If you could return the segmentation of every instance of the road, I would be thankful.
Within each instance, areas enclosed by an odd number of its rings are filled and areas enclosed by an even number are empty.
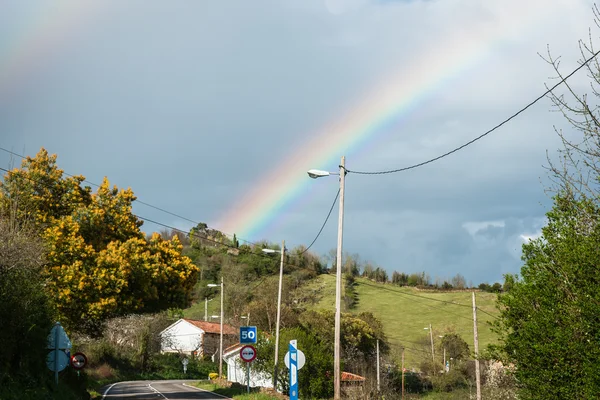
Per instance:
[[[120,382],[112,385],[104,390],[102,400],[193,400],[204,399],[223,400],[228,398],[211,392],[192,387],[185,385],[194,381],[176,380],[164,380],[162,381],[142,381]]]

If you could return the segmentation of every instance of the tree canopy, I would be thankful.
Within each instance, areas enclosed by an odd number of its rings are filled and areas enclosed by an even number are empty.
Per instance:
[[[600,95],[600,65],[595,61],[587,65],[591,84],[591,96],[577,92],[567,81],[565,94],[552,93],[551,98],[558,110],[562,111],[569,124],[567,131],[556,130],[564,144],[558,162],[550,161],[549,174],[554,184],[550,189],[554,192],[554,205],[547,215],[547,222],[540,237],[523,245],[523,265],[520,276],[507,275],[503,293],[499,296],[500,318],[495,327],[501,335],[500,355],[507,362],[514,365],[521,398],[537,399],[596,398],[600,392],[598,368],[600,364],[600,318],[600,279],[598,273],[600,258],[600,115],[594,102]],[[558,61],[550,55],[548,60],[560,78],[563,78]],[[592,46],[581,43],[581,49],[584,60],[592,53]]]
[[[192,289],[199,271],[189,258],[181,255],[182,246],[177,238],[166,240],[156,233],[147,240],[140,228],[143,222],[132,213],[132,204],[136,199],[131,189],[118,189],[105,178],[94,194],[90,187],[82,187],[84,176],[66,176],[56,165],[56,155],[50,155],[42,148],[35,158],[26,157],[20,168],[8,172],[0,184],[0,213],[6,214],[13,209],[17,221],[31,221],[35,228],[33,234],[41,239],[45,247],[45,262],[42,272],[46,289],[53,300],[59,317],[65,326],[83,328],[93,332],[99,323],[109,317],[135,312],[151,312],[173,307],[184,307],[189,303]]]

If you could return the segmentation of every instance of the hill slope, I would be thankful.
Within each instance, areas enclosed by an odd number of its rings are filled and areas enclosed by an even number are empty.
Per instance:
[[[358,303],[352,313],[359,313],[365,311],[371,312],[383,323],[385,332],[392,346],[392,355],[398,360],[401,346],[406,347],[405,360],[408,368],[416,367],[430,349],[429,331],[424,329],[431,324],[434,334],[434,340],[439,340],[438,336],[451,331],[459,334],[468,344],[473,352],[473,331],[471,291],[442,292],[419,290],[414,288],[394,286],[390,284],[379,284],[363,278],[358,278],[356,288]],[[495,318],[487,314],[498,315],[495,306],[496,295],[491,293],[476,292],[477,307],[481,310],[477,315],[480,351],[497,340],[488,323]],[[316,287],[320,290],[321,296],[319,303],[315,305],[315,309],[334,309],[335,299],[335,275],[321,275],[308,286]],[[442,354],[435,354],[441,360]]]

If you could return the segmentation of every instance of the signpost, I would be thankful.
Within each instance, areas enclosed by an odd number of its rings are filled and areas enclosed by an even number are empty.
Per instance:
[[[256,326],[247,326],[243,327],[240,327],[240,343],[243,344],[253,344],[257,342],[257,330]]]
[[[69,363],[69,358],[64,350],[71,349],[72,345],[66,333],[60,323],[56,322],[51,331],[48,337],[48,344],[47,348],[52,350],[47,357],[47,365],[49,369],[55,373],[55,382],[58,386],[58,373],[67,367]]]
[[[250,364],[256,357],[257,353],[255,348],[251,345],[246,345],[242,347],[240,351],[240,355],[241,359],[247,363],[247,393],[250,393]]]
[[[290,400],[298,400],[298,359],[297,340],[291,340],[289,344],[289,351],[286,355],[286,359],[289,360],[285,365],[288,366],[290,373],[290,383],[289,396]]]

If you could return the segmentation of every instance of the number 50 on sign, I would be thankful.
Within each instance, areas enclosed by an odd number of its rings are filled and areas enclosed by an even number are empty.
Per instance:
[[[244,327],[240,327],[240,343],[244,344],[245,343],[256,343],[257,341],[257,330],[256,326],[246,326]]]

